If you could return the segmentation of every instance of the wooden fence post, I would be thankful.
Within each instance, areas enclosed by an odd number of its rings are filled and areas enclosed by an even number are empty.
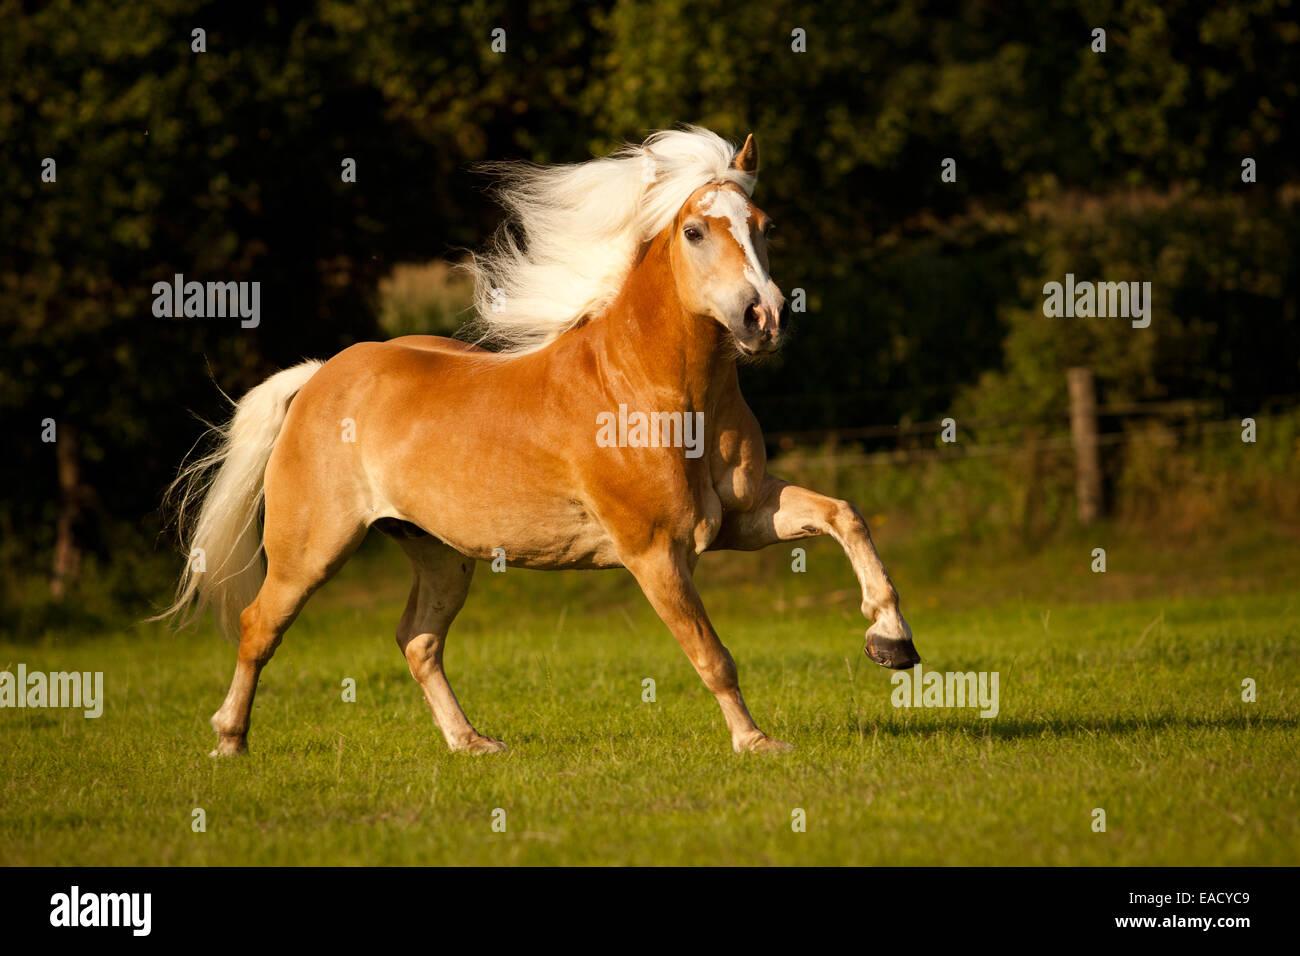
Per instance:
[[[59,491],[59,502],[56,523],[55,547],[50,588],[51,597],[62,600],[78,578],[81,561],[81,548],[77,539],[77,524],[81,511],[84,493],[81,483],[79,436],[74,426],[60,423],[58,427],[55,444],[56,469]]]
[[[1081,525],[1091,524],[1100,517],[1102,506],[1102,492],[1095,384],[1091,370],[1085,367],[1075,367],[1067,370],[1072,443],[1075,457],[1077,516]]]

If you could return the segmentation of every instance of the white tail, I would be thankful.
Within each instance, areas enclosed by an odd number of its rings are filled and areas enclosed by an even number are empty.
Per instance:
[[[292,399],[323,363],[313,359],[276,374],[254,388],[237,403],[230,423],[211,429],[217,440],[214,450],[185,465],[168,491],[168,500],[176,499],[176,516],[187,561],[171,606],[151,620],[170,619],[185,624],[197,619],[208,605],[212,606],[221,632],[231,640],[239,639],[241,611],[254,601],[265,576],[259,515],[263,497],[265,471]],[[191,522],[187,516],[198,505],[198,517]]]

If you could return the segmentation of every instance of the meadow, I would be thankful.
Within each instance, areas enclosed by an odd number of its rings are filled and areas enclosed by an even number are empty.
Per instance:
[[[512,748],[490,758],[449,754],[392,638],[410,581],[400,553],[379,535],[308,605],[263,675],[254,711],[248,759],[212,760],[209,719],[228,687],[235,652],[210,627],[173,634],[155,625],[129,623],[95,632],[50,628],[32,640],[0,635],[0,669],[104,671],[106,704],[98,720],[70,710],[0,710],[0,865],[406,865],[695,864],[1294,865],[1300,862],[1298,583],[1295,540],[1276,528],[1174,541],[1103,526],[1035,548],[909,540],[885,524],[876,533],[927,670],[999,672],[1000,707],[992,720],[969,708],[895,708],[889,674],[862,655],[862,629],[848,564],[830,541],[807,542],[807,572],[792,573],[789,549],[704,556],[697,577],[713,620],[739,663],[743,691],[760,727],[798,748],[785,756],[734,755],[717,706],[625,572],[492,572],[483,564],[447,645],[448,675],[473,723]],[[1109,549],[1106,574],[1091,571],[1090,548],[1101,539]],[[1241,699],[1247,677],[1257,685],[1254,703]],[[346,678],[355,680],[356,702],[342,700]],[[644,679],[654,680],[654,703],[643,700]],[[1097,808],[1105,810],[1105,832],[1094,830]]]

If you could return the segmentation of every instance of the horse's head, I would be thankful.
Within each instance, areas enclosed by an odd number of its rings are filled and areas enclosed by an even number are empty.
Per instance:
[[[785,314],[785,298],[769,276],[766,237],[773,224],[736,182],[713,182],[694,191],[675,217],[669,255],[683,305],[693,314],[707,316],[730,330],[740,351],[750,355],[773,351],[779,346]],[[735,158],[735,167],[749,173],[757,173],[757,147],[751,134]]]

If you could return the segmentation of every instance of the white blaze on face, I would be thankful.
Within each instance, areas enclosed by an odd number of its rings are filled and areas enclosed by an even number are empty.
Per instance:
[[[779,314],[781,308],[774,285],[759,261],[752,241],[748,222],[750,205],[736,190],[718,189],[707,193],[698,207],[702,215],[727,220],[729,231],[741,250],[745,260],[743,276],[751,284],[760,297],[760,305],[774,316]]]

